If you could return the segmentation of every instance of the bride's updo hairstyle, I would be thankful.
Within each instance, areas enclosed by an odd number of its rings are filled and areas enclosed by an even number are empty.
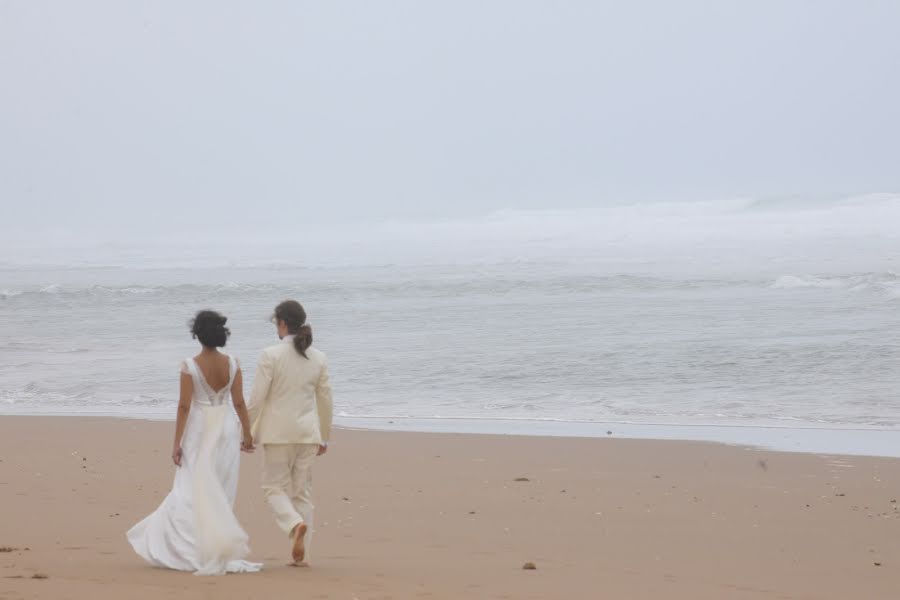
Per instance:
[[[198,339],[201,344],[206,347],[213,348],[224,347],[230,334],[230,330],[225,326],[227,318],[219,313],[211,310],[201,310],[195,316],[190,325],[192,334],[194,339]]]
[[[293,300],[288,300],[281,303],[275,308],[274,319],[285,323],[289,334],[294,335],[293,343],[296,350],[302,357],[307,358],[306,350],[310,347],[313,341],[313,336],[311,327],[306,322],[307,317],[305,311],[301,304]]]

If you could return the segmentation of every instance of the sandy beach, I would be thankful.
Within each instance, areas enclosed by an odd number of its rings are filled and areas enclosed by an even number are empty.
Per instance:
[[[171,423],[88,418],[3,417],[0,423],[0,598],[7,600],[46,598],[145,599],[265,598],[286,597],[352,599],[425,598],[712,598],[900,598],[900,459],[774,453],[721,445],[684,442],[338,431],[329,454],[315,468],[317,531],[309,569],[287,567],[288,546],[271,519],[259,488],[260,454],[243,460],[237,513],[252,539],[252,559],[266,562],[263,573],[209,578],[149,568],[130,550],[123,533],[155,507],[171,486]]]

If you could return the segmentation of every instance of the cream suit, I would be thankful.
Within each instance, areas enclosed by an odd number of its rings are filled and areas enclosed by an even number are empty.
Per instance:
[[[295,350],[292,336],[286,336],[281,343],[265,349],[259,360],[252,389],[249,410],[254,440],[264,448],[263,491],[280,528],[289,534],[302,522],[307,524],[307,550],[312,536],[313,506],[311,500],[311,468],[320,446],[327,443],[330,437],[333,407],[325,354],[312,347],[306,350],[306,359]]]

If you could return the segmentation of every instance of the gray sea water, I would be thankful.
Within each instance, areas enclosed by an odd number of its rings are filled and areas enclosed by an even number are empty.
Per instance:
[[[447,420],[447,424],[487,420],[546,422],[777,426],[900,430],[900,196],[883,195],[816,202],[732,202],[673,205],[635,205],[599,210],[505,213],[474,220],[323,227],[300,241],[262,234],[216,238],[173,233],[169,238],[122,240],[100,243],[64,235],[4,240],[0,269],[0,414],[94,414],[171,418],[176,402],[179,360],[197,351],[186,324],[196,310],[209,307],[226,313],[233,334],[226,350],[241,358],[249,385],[259,351],[277,339],[268,318],[277,301],[294,297],[306,305],[319,347],[329,354],[338,415],[353,423],[362,418]]]

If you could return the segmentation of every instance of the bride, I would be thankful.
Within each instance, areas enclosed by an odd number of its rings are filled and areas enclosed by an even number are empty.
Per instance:
[[[227,318],[213,311],[205,310],[197,313],[191,325],[192,335],[203,346],[199,354],[184,361],[181,367],[180,392],[172,459],[177,468],[172,490],[155,511],[128,531],[127,536],[136,553],[154,566],[193,572],[198,575],[216,575],[228,572],[252,572],[260,570],[263,565],[243,560],[249,551],[247,536],[233,513],[239,471],[239,442],[242,428],[243,434],[240,450],[254,451],[249,420],[242,389],[242,373],[236,359],[217,350],[225,345],[230,332],[225,326]],[[227,404],[230,397],[233,409]]]

